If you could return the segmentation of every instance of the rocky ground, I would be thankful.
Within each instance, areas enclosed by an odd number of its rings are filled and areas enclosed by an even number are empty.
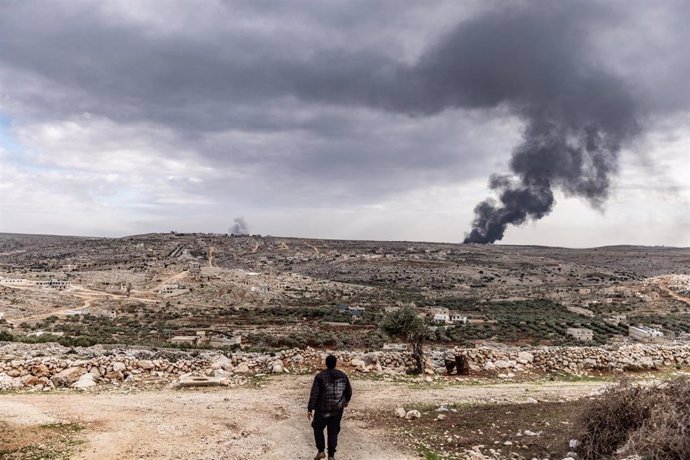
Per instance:
[[[4,458],[66,458],[89,459],[126,458],[309,459],[315,454],[305,408],[312,375],[279,375],[234,388],[180,389],[140,389],[125,387],[115,390],[98,387],[86,391],[64,390],[48,393],[32,393],[12,392],[0,394],[0,455]],[[435,421],[437,407],[455,408],[488,404],[495,409],[487,414],[499,423],[506,418],[515,420],[509,430],[538,430],[528,419],[522,420],[518,410],[499,411],[497,405],[540,406],[550,411],[559,406],[548,405],[585,397],[605,386],[602,381],[509,384],[459,385],[389,382],[358,377],[353,379],[355,395],[345,416],[338,458],[342,460],[369,458],[373,453],[377,459],[396,460],[421,458],[420,446],[430,444],[426,428],[431,423],[460,434],[474,426],[467,417]],[[402,405],[422,408],[420,420],[402,421],[396,418],[395,409]],[[500,458],[509,458],[510,451],[521,452],[502,445]],[[464,452],[466,445],[459,443],[452,448]],[[438,444],[439,451],[449,449],[446,444]],[[487,435],[492,434],[490,423],[485,430]],[[501,436],[496,441],[506,442]]]

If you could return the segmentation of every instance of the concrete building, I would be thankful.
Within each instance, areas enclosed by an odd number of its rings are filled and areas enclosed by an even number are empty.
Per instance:
[[[173,344],[186,344],[193,345],[197,343],[198,337],[196,336],[175,336],[171,338],[170,337],[169,342]]]
[[[209,345],[213,347],[222,347],[241,346],[242,342],[242,337],[238,335],[239,336],[227,337],[221,337],[215,336],[210,339]]]
[[[38,287],[56,289],[61,290],[70,287],[70,283],[66,281],[52,279],[45,281],[36,281],[35,284]]]
[[[181,284],[168,284],[170,285],[165,285],[161,287],[158,291],[159,294],[166,295],[173,294],[186,289],[186,286]]]
[[[629,326],[629,337],[637,341],[645,343],[654,343],[658,342],[663,341],[664,337],[663,332],[653,328],[639,325],[641,326]]]
[[[619,314],[615,315],[612,315],[604,319],[604,322],[608,324],[615,325],[626,322],[627,318],[628,317],[624,314]]]
[[[31,281],[24,279],[6,278],[0,277],[0,285],[9,286],[27,286],[33,284]]]
[[[455,324],[460,324],[458,323],[466,324],[468,319],[466,315],[463,315],[459,313],[452,313],[450,316],[450,321]]]
[[[438,323],[446,323],[450,322],[450,317],[449,310],[447,309],[438,309],[433,312],[433,316],[432,318],[433,322]]]
[[[200,262],[196,261],[191,261],[189,264],[189,273],[193,275],[199,275],[201,271],[201,266]]]
[[[574,338],[579,341],[593,341],[593,331],[589,329],[585,328],[566,328],[566,335]]]

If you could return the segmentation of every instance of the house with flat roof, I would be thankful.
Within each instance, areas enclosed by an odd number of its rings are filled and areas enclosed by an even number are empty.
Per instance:
[[[566,336],[572,337],[579,341],[593,341],[593,331],[587,328],[566,328]]]
[[[653,328],[645,326],[640,325],[636,326],[629,326],[628,333],[629,331],[629,337],[639,342],[646,343],[654,343],[658,342],[663,341],[664,337],[663,332]]]

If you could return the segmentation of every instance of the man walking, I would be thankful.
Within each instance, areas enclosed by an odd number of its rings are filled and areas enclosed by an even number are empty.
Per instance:
[[[337,444],[337,439],[344,407],[347,407],[352,395],[352,388],[346,373],[336,369],[337,358],[330,354],[325,361],[327,368],[316,375],[312,387],[308,407],[308,418],[312,421],[311,425],[314,431],[315,442],[318,452],[314,460],[324,459],[326,444],[323,431],[327,427],[328,441],[328,460],[334,460]]]

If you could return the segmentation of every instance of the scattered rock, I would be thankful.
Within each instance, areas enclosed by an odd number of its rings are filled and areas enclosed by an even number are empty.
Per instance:
[[[412,420],[421,418],[421,413],[417,410],[409,410],[405,415],[405,419],[408,420]]]

